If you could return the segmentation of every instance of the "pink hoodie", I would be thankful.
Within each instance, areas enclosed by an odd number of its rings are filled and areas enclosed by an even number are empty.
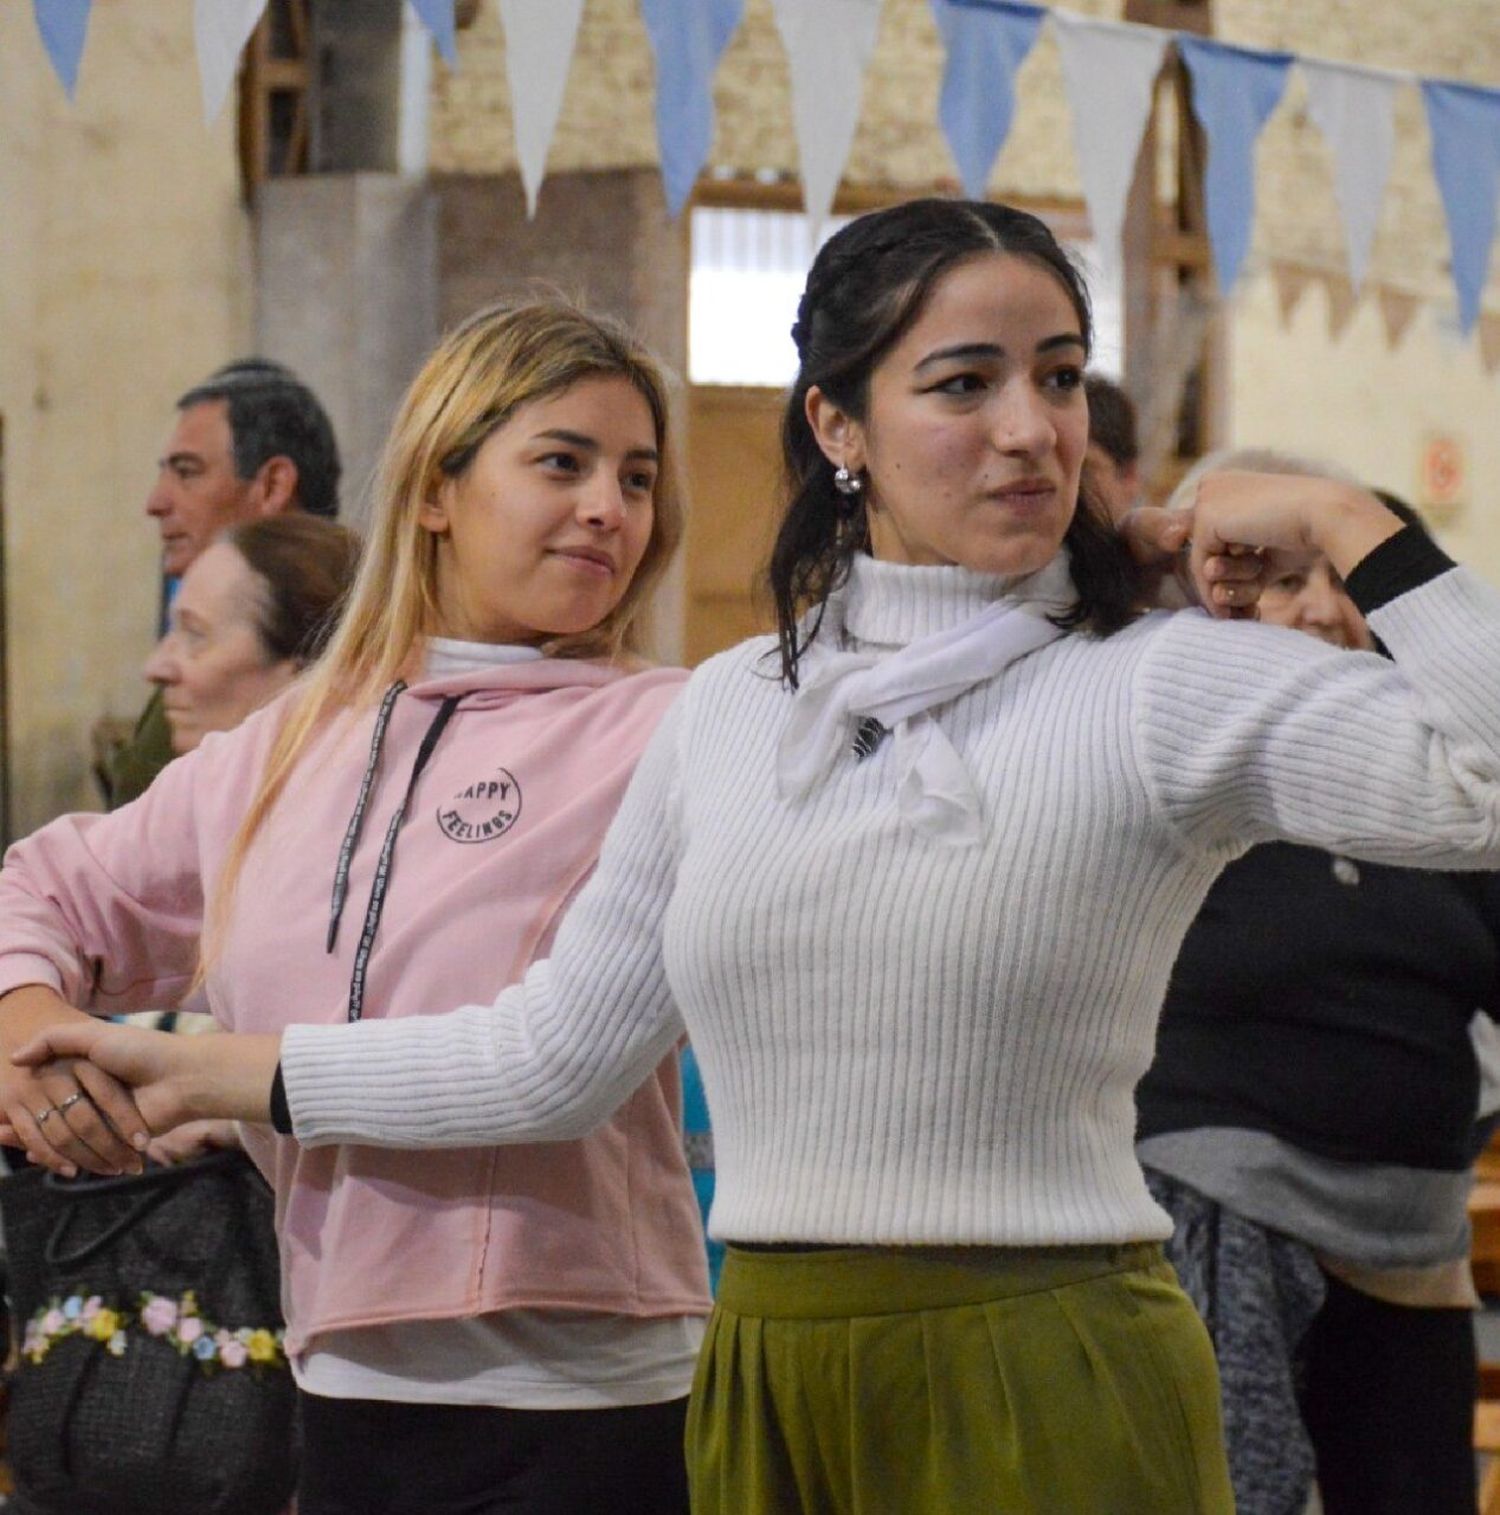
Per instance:
[[[337,860],[369,759],[375,712],[336,722],[305,753],[243,866],[229,930],[205,983],[210,1010],[226,1029],[253,1032],[346,1018],[352,969],[383,838],[410,780],[417,752],[445,696],[463,696],[419,780],[399,836],[364,990],[364,1016],[416,999],[431,1013],[490,998],[546,950],[563,907],[587,876],[645,743],[686,676],[677,670],[629,674],[578,661],[545,658],[416,684],[396,700],[376,768],[334,951],[324,950]],[[276,1189],[289,1350],[300,1353],[319,1332],[403,1320],[463,1317],[506,1308],[570,1308],[645,1317],[707,1313],[704,1245],[680,1136],[680,1086],[671,1058],[600,1128],[580,1141],[418,1153],[344,1145],[308,1150],[261,1127],[246,1128],[247,1147]],[[142,799],[113,814],[65,816],[12,848],[0,873],[0,992],[28,983],[48,983],[80,1007],[108,1013],[178,1002],[192,981],[205,906],[264,766],[282,708],[279,703],[168,766]]]

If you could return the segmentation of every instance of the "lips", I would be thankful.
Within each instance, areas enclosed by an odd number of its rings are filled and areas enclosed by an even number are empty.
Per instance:
[[[614,559],[601,549],[583,546],[551,548],[551,554],[581,571],[612,578],[617,571]]]
[[[1057,500],[1058,486],[1050,480],[1037,478],[1017,481],[988,491],[987,498],[998,504],[1020,510],[1043,508]]]

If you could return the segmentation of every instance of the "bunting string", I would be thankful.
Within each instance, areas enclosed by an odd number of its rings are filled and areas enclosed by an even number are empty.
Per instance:
[[[1480,323],[1500,210],[1500,89],[1234,45],[1135,23],[1107,21],[1019,0],[929,0],[945,53],[938,119],[967,194],[982,197],[1014,120],[1016,77],[1046,29],[1059,48],[1082,186],[1102,264],[1117,269],[1127,194],[1151,112],[1154,86],[1169,47],[1175,47],[1192,81],[1192,107],[1206,137],[1205,197],[1217,287],[1228,295],[1245,265],[1254,221],[1256,144],[1296,69],[1306,88],[1309,118],[1329,147],[1352,301],[1367,279],[1394,156],[1396,96],[1403,87],[1419,89],[1431,137],[1431,166],[1442,203],[1461,330],[1471,334]],[[771,0],[775,23],[788,58],[805,209],[815,223],[827,216],[848,159],[879,26],[882,0]],[[679,215],[713,150],[713,76],[743,17],[744,0],[639,0],[656,62],[656,121],[667,208]],[[530,215],[534,212],[577,41],[583,0],[496,0],[504,32],[517,159]],[[241,52],[265,10],[266,0],[193,0],[205,120],[213,122],[226,104]],[[36,27],[53,69],[70,99],[76,90],[93,0],[31,0]],[[454,0],[409,0],[449,67],[458,66]],[[1387,329],[1403,332],[1409,319],[1380,292]]]

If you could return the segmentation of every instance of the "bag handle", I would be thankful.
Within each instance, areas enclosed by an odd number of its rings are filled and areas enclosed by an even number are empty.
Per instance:
[[[49,1172],[44,1179],[44,1187],[66,1194],[74,1203],[62,1208],[44,1249],[44,1260],[49,1267],[69,1269],[88,1261],[133,1227],[184,1183],[205,1173],[229,1168],[243,1161],[242,1154],[228,1148],[179,1165],[154,1167],[139,1175],[65,1180]],[[79,1201],[123,1192],[139,1194],[138,1202],[87,1242],[71,1251],[63,1251],[64,1239],[73,1221]]]

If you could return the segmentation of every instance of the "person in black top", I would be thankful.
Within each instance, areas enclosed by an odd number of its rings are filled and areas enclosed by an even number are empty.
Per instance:
[[[1476,1012],[1500,1012],[1500,878],[1388,868],[1280,842],[1256,847],[1219,876],[1181,949],[1167,994],[1154,1064],[1137,1090],[1139,1154],[1153,1192],[1175,1221],[1169,1255],[1210,1329],[1220,1361],[1231,1476],[1240,1515],[1302,1515],[1316,1473],[1326,1515],[1469,1515],[1477,1503],[1471,1433],[1476,1374],[1466,1204],[1476,1149],[1479,1073],[1468,1027]],[[1267,585],[1259,615],[1357,652],[1379,648],[1328,563]],[[1209,460],[1208,467],[1276,467],[1264,453]],[[1408,522],[1418,519],[1404,502],[1383,497]],[[1317,472],[1304,461],[1283,460],[1283,471]]]

